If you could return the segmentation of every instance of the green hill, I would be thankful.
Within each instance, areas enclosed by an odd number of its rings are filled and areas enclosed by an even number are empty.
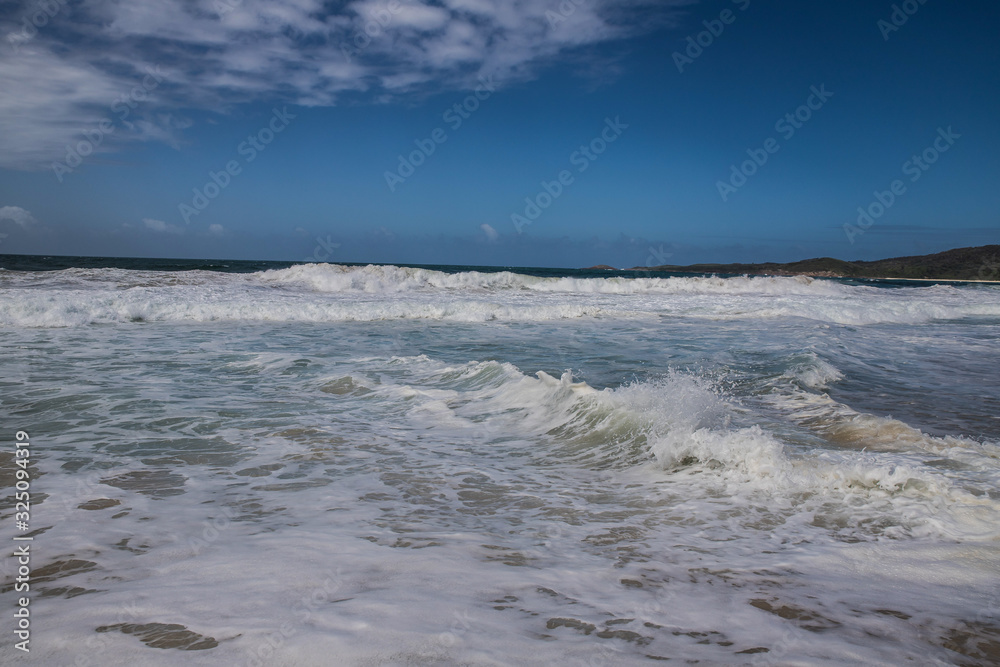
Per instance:
[[[650,268],[637,266],[632,270],[641,270],[746,275],[805,275],[823,277],[838,277],[955,280],[1000,280],[1000,244],[956,249],[929,255],[902,257],[872,261],[856,261],[850,262],[827,257],[810,259],[790,263],[724,264],[664,265]]]

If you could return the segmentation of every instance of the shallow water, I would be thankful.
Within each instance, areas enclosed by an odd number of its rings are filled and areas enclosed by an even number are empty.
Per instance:
[[[1000,289],[984,286],[887,288],[796,278],[591,277],[309,265],[252,273],[76,268],[54,272],[0,271],[0,412],[6,432],[29,431],[34,455],[32,657],[41,664],[496,665],[622,665],[667,658],[682,664],[997,664],[1000,635]],[[13,535],[12,502],[0,514],[4,535]],[[0,567],[9,582],[15,563],[6,557]],[[0,648],[8,656],[14,639],[3,633]]]

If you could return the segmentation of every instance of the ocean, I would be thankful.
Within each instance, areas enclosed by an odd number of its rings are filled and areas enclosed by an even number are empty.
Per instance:
[[[10,550],[2,560],[0,663],[19,659],[14,613],[20,597],[29,596],[31,665],[585,665],[686,664],[719,665],[997,665],[1000,656],[1000,287],[777,277],[721,277],[635,272],[28,257],[0,256],[0,467],[10,493],[0,509],[0,535]],[[13,492],[20,435],[30,442],[30,525],[16,529]],[[30,543],[30,592],[15,591],[19,560],[9,552]]]

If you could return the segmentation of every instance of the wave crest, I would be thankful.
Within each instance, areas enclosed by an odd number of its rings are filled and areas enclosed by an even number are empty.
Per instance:
[[[426,269],[384,265],[371,265],[360,267],[331,264],[304,264],[285,269],[264,271],[256,275],[266,284],[306,286],[318,292],[396,293],[410,291],[443,290],[483,290],[487,291],[518,290],[552,293],[583,294],[746,294],[843,296],[858,288],[808,277],[674,277],[664,278],[620,277],[598,278],[540,277],[504,271],[495,273],[474,271],[450,273]]]

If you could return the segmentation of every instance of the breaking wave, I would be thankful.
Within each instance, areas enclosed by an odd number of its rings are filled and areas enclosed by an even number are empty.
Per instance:
[[[478,443],[546,442],[545,450],[532,452],[537,459],[550,465],[574,464],[601,469],[645,468],[667,476],[677,484],[716,485],[721,493],[751,498],[756,492],[791,504],[804,503],[800,511],[819,513],[832,500],[854,506],[853,524],[889,521],[898,535],[934,533],[989,539],[1000,538],[1000,500],[949,476],[941,456],[964,466],[980,460],[994,483],[997,479],[996,447],[956,438],[934,439],[902,423],[861,414],[842,412],[820,431],[828,437],[827,447],[802,448],[775,433],[767,422],[704,378],[676,371],[659,378],[601,390],[574,380],[568,372],[557,378],[541,371],[529,376],[507,362],[471,362],[464,366],[447,366],[424,357],[398,358],[393,362],[414,369],[418,376],[403,384],[376,385],[360,379],[337,380],[339,387],[364,386],[364,400],[380,397],[408,405],[412,415],[438,427],[475,432]],[[846,432],[851,431],[852,447],[842,447]],[[886,447],[887,442],[899,438],[902,446]],[[836,370],[825,369],[827,378],[836,377]]]
[[[758,320],[804,318],[829,324],[862,325],[889,323],[909,324],[979,316],[1000,317],[1000,301],[997,290],[938,286],[891,290],[802,277],[742,277],[600,278],[538,277],[513,273],[447,272],[392,266],[353,267],[309,264],[251,274],[228,274],[206,271],[162,272],[109,269],[72,269],[50,272],[5,272],[0,278],[0,327],[56,327],[143,322],[201,322],[234,321],[285,322],[331,322],[409,319],[466,322],[503,321],[547,321],[579,317],[632,318],[682,317],[706,320]]]

